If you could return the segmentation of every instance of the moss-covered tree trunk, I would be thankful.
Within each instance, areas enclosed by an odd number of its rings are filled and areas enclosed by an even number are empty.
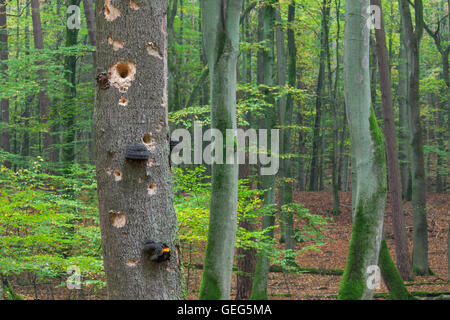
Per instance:
[[[204,43],[209,67],[211,95],[211,127],[220,130],[224,137],[224,146],[223,155],[226,154],[225,146],[227,142],[226,129],[236,130],[236,69],[239,50],[239,22],[242,0],[224,0],[216,1],[202,0],[202,24]],[[202,280],[199,297],[201,299],[230,299],[232,269],[236,228],[238,177],[238,165],[235,157],[232,164],[228,164],[224,159],[223,164],[212,163],[212,180],[210,210],[210,219],[207,245],[205,254]]]
[[[416,300],[407,290],[402,279],[400,274],[392,260],[387,244],[385,239],[383,239],[381,245],[379,260],[379,264],[382,276],[387,287],[390,293],[389,298],[393,300]]]
[[[369,59],[369,29],[367,25],[369,0],[348,0],[346,4],[346,18],[344,50],[344,79],[347,113],[351,135],[354,180],[353,189],[353,225],[347,260],[345,269],[339,290],[339,299],[372,299],[373,291],[367,284],[369,266],[377,266],[382,237],[383,221],[386,197],[386,163],[383,136],[378,126],[371,103]]]
[[[262,53],[262,81],[265,86],[274,86],[274,80],[275,61],[274,56],[274,36],[275,6],[276,0],[269,0],[262,9],[262,39],[266,48]],[[262,218],[262,229],[265,233],[265,237],[264,241],[267,244],[271,242],[273,238],[273,228],[275,221],[274,211],[275,199],[275,175],[266,175],[262,177],[264,193],[264,214]],[[267,299],[267,285],[270,261],[266,247],[266,250],[258,250],[258,255],[253,282],[252,293],[250,299],[255,300],[263,300]],[[267,137],[269,142],[271,138],[270,129],[274,128],[277,117],[275,108],[269,105],[265,111],[265,119],[264,123],[265,127],[268,131]],[[273,98],[269,91],[265,90],[265,99],[271,104],[273,104]]]
[[[109,299],[182,299],[182,281],[181,258],[176,242],[177,222],[172,203],[172,191],[169,164],[169,140],[167,93],[167,46],[166,13],[167,4],[165,0],[141,1],[96,0],[97,50],[97,72],[109,72],[109,89],[97,91],[94,120],[95,142],[95,153],[102,246]],[[159,243],[165,243],[171,250],[170,261],[153,262],[143,249],[144,242],[150,237]],[[127,160],[125,156],[129,146],[136,142],[142,144],[149,153],[149,161]]]

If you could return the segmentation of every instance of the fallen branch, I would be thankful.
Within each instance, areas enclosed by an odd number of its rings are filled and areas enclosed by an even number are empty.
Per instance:
[[[342,275],[344,270],[336,269],[315,268],[309,267],[291,267],[288,269],[284,269],[283,267],[276,265],[271,265],[269,271],[269,272],[278,273],[284,272],[287,273],[304,273],[308,274],[329,275]],[[204,265],[200,264],[196,264],[182,263],[185,268],[199,269],[202,270]],[[237,271],[236,267],[233,265],[233,271]]]

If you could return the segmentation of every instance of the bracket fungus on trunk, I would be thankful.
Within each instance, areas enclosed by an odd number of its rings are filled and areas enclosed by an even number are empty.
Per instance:
[[[125,155],[126,160],[139,161],[147,161],[150,157],[150,153],[149,153],[147,148],[144,144],[140,143],[134,143],[129,146]]]

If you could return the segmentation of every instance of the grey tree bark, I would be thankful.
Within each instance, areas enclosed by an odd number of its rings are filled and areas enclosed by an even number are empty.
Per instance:
[[[1,69],[6,73],[8,69],[8,43],[7,22],[7,18],[6,11],[7,7],[6,0],[0,0],[0,55]],[[10,133],[7,127],[9,123],[9,99],[4,98],[0,100],[0,111],[2,116],[2,120],[4,127],[1,133],[1,146],[4,151],[10,152]],[[8,161],[3,164],[7,167],[10,167],[11,164]],[[7,78],[2,79],[6,82]]]
[[[370,31],[367,27],[369,0],[348,0],[346,4],[346,20],[344,44],[344,80],[347,111],[347,116],[351,133],[353,174],[355,183],[352,190],[353,198],[353,226],[346,265],[339,290],[339,299],[371,299],[374,291],[366,284],[368,276],[368,267],[378,264],[379,255],[382,237],[383,220],[386,198],[386,163],[383,136],[378,126],[374,111],[371,105],[369,58],[369,39]]]
[[[377,6],[381,9],[381,14],[380,29],[375,29],[376,45],[376,51],[379,69],[380,81],[380,86],[382,97],[382,108],[384,119],[384,129],[386,140],[386,148],[388,169],[389,187],[389,195],[392,208],[392,214],[396,254],[396,260],[398,269],[403,280],[407,280],[413,277],[413,274],[410,262],[410,257],[408,241],[405,226],[405,221],[402,204],[401,193],[400,170],[398,160],[395,127],[395,120],[393,112],[393,102],[388,57],[381,0],[371,0],[371,4]]]
[[[136,1],[96,0],[97,50],[97,71],[109,72],[109,90],[97,89],[94,121],[95,143],[95,159],[97,171],[98,195],[103,254],[109,299],[180,299],[183,295],[181,258],[176,239],[177,233],[177,223],[172,201],[173,197],[169,165],[169,140],[167,94],[167,82],[168,74],[167,61],[166,0]],[[158,263],[150,260],[147,254],[143,252],[143,242],[149,238],[167,245],[171,251],[170,260]],[[150,155],[149,161],[125,160],[125,154],[129,146],[136,142],[143,144]],[[108,37],[122,44],[117,51]]]
[[[262,83],[267,86],[274,86],[274,80],[275,61],[274,56],[274,34],[275,8],[276,0],[271,0],[266,3],[262,9],[262,23],[261,34],[266,48],[262,51],[262,57],[261,61],[263,70],[262,75]],[[265,233],[267,241],[271,241],[274,235],[273,228],[275,221],[274,209],[275,203],[275,175],[267,175],[262,178],[263,189],[266,190],[264,194],[264,214],[262,218],[262,229]],[[255,270],[255,275],[253,281],[252,293],[250,299],[253,300],[267,300],[267,285],[270,260],[267,254],[264,250],[259,250]],[[268,131],[267,137],[269,142],[271,140],[270,129],[274,128],[276,122],[277,116],[275,108],[268,106],[265,112],[266,117],[264,123],[265,127]],[[264,93],[266,101],[274,105],[274,99],[267,89]]]
[[[89,42],[92,46],[96,47],[96,32],[95,17],[92,4],[94,0],[83,0],[83,6],[86,19],[87,28],[88,30]],[[93,58],[94,70],[96,67],[96,53],[94,50],[93,54]]]
[[[437,22],[436,31],[433,31],[424,21],[424,27],[427,32],[434,41],[436,48],[441,55],[441,63],[442,67],[441,76],[447,87],[443,89],[442,97],[446,100],[442,101],[443,110],[447,109],[448,120],[447,123],[447,129],[450,133],[450,82],[449,66],[450,46],[450,15],[447,13],[447,30],[444,31],[443,25],[444,19],[439,17]],[[447,161],[437,154],[438,159],[437,186],[437,192],[443,192],[445,187],[443,184],[446,180],[448,174],[441,176],[440,171],[442,163]],[[439,147],[443,152],[445,147],[443,134],[439,134],[440,144],[438,141]],[[447,8],[450,8],[450,0],[447,0]],[[442,112],[441,118],[444,116],[444,112]],[[439,119],[439,123],[444,121]],[[450,135],[448,135],[448,139],[450,139]]]
[[[324,97],[326,57],[326,42],[329,29],[330,1],[328,0],[323,0],[321,9],[322,15],[321,25],[320,56],[319,64],[320,62],[316,91],[316,112],[313,133],[313,146],[311,162],[311,170],[309,186],[309,191],[318,191],[320,188],[320,173],[322,141],[321,130],[323,119],[323,110],[325,98]]]
[[[408,65],[408,59],[406,49],[405,31],[402,23],[400,34],[400,43],[401,43],[399,55],[399,74],[398,93],[399,115],[399,163],[401,172],[402,192],[402,198],[409,201],[411,200],[411,187],[412,189],[411,180],[411,166],[410,164],[411,154],[409,146],[410,136],[409,111],[408,108],[408,90],[409,86]]]
[[[280,138],[280,154],[285,155],[290,154],[290,130],[285,126],[289,126],[292,122],[293,101],[291,96],[283,96],[278,99],[278,122],[281,127]],[[275,30],[275,34],[277,53],[277,81],[279,86],[286,86],[287,62],[285,44],[285,39],[280,9],[279,1],[276,6],[275,17],[277,24]],[[280,169],[281,186],[279,188],[279,212],[281,212],[281,206],[292,202],[292,183],[290,180],[290,162],[288,157],[281,160]],[[294,250],[295,244],[293,225],[293,215],[290,213],[281,213],[281,238],[285,243],[285,249]],[[288,44],[289,56],[289,85],[295,85],[295,64],[292,66],[292,50],[296,50],[294,41],[294,49],[292,49],[292,43]],[[293,3],[291,2],[288,14],[293,20],[292,13]],[[292,40],[290,34],[287,41]],[[288,27],[288,33],[292,29]],[[294,72],[294,76],[292,76],[291,72]]]
[[[340,59],[339,55],[340,27],[340,17],[339,13],[340,5],[340,1],[336,1],[337,28],[336,47],[336,71],[333,73],[331,67],[331,59],[329,39],[329,32],[327,31],[325,35],[326,51],[328,71],[328,87],[330,108],[333,119],[332,131],[333,147],[330,155],[332,167],[332,187],[334,203],[332,211],[333,215],[340,215],[339,182],[339,153],[338,155],[339,133],[338,100],[337,86],[339,79],[339,67]],[[333,75],[335,79],[333,80]]]
[[[220,130],[224,137],[223,155],[226,154],[226,129],[236,130],[236,70],[239,51],[239,22],[242,0],[228,0],[214,1],[202,0],[201,5],[203,21],[202,25],[204,44],[209,68],[210,80],[211,112],[211,127]],[[199,299],[230,299],[230,293],[236,229],[238,178],[238,164],[234,155],[233,163],[228,165],[226,160],[221,164],[214,162],[212,166],[212,178],[210,212],[210,217],[207,246],[205,251],[204,266],[200,290]]]
[[[73,55],[67,55],[64,60],[64,64],[66,72],[66,81],[71,85],[66,85],[65,92],[64,116],[65,116],[64,122],[65,130],[63,137],[63,148],[62,159],[67,169],[75,160],[75,129],[74,129],[76,118],[75,110],[76,104],[76,87],[77,89],[76,75],[77,57]],[[78,34],[79,30],[76,28],[70,28],[66,25],[66,32],[65,47],[71,47],[77,45]],[[79,6],[81,0],[69,0],[67,5]]]
[[[176,89],[175,79],[176,69],[176,61],[172,61],[172,59],[176,58],[175,54],[171,54],[168,58],[169,78],[168,82],[169,90],[168,96],[169,104],[169,111],[177,110],[179,106],[176,106],[176,95],[175,97]],[[178,0],[169,0],[169,10],[167,18],[168,42],[168,48],[170,49],[174,47],[174,41],[175,36],[174,31],[174,23],[178,7]]]
[[[49,115],[49,106],[50,102],[49,98],[47,94],[47,84],[45,80],[45,73],[46,73],[44,68],[40,68],[38,71],[38,75],[41,80],[40,88],[42,88],[38,95],[39,101],[40,119],[41,123],[45,126],[48,121]],[[39,0],[31,0],[32,16],[33,27],[34,45],[35,49],[40,50],[44,49],[43,43],[42,24],[41,26],[40,7],[39,9],[40,4]],[[43,133],[43,147],[47,157],[50,161],[54,162],[56,159],[55,152],[52,148],[53,140],[51,135],[49,132],[51,128],[47,128],[47,131]],[[45,61],[40,61],[36,63],[39,65],[43,65]]]
[[[287,41],[288,52],[287,61],[287,65],[288,85],[294,88],[297,83],[297,50],[295,40],[294,26],[296,11],[296,4],[294,0],[290,2],[288,9],[288,18]],[[292,201],[293,187],[293,171],[291,167],[293,163],[289,157],[283,160],[283,164],[281,168],[283,177],[291,180],[291,181],[283,185],[281,197],[284,204],[291,203]],[[294,228],[293,214],[288,214],[285,218],[285,249],[295,249]],[[287,97],[286,106],[286,110],[285,125],[290,126],[293,120],[294,97],[290,93]],[[282,143],[283,149],[282,153],[290,154],[292,152],[291,141],[291,129],[286,129],[284,134]]]
[[[413,26],[408,0],[399,0],[399,4],[405,36],[408,57],[409,75],[409,83],[408,96],[409,112],[411,131],[411,138],[410,145],[412,153],[411,159],[412,181],[412,200],[413,222],[413,252],[412,257],[413,271],[419,275],[426,275],[430,273],[428,261],[428,231],[426,213],[426,185],[424,155],[422,126],[420,116],[419,73],[419,48],[424,29],[423,22],[423,7],[422,0],[415,0],[415,29]]]

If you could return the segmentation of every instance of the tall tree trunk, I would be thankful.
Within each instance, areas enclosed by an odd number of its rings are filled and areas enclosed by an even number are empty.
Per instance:
[[[21,116],[22,126],[21,130],[23,133],[22,141],[21,154],[24,158],[29,156],[30,138],[29,119],[31,106],[34,99],[34,95],[33,94],[27,95],[25,99],[25,103],[23,112]],[[25,41],[25,55],[30,56],[30,32],[28,23],[24,27],[25,35],[24,39]],[[26,7],[26,18],[30,17],[30,9],[29,2],[27,2]]]
[[[167,19],[168,41],[169,54],[168,55],[168,64],[169,72],[168,89],[169,111],[173,111],[178,109],[177,104],[175,100],[176,86],[176,52],[174,46],[175,41],[174,24],[175,19],[177,11],[178,0],[170,0],[169,3],[168,14]]]
[[[422,127],[420,118],[419,71],[419,47],[423,32],[423,7],[422,0],[415,0],[415,29],[414,31],[408,0],[399,0],[399,6],[402,17],[402,21],[405,31],[408,55],[409,73],[409,85],[408,100],[410,115],[411,134],[412,166],[412,200],[413,222],[413,250],[412,259],[414,272],[419,275],[426,275],[430,273],[428,261],[428,231],[426,215],[426,186]]]
[[[256,262],[256,256],[257,252],[255,248],[246,248],[238,247],[236,250],[236,265],[237,269],[236,280],[236,300],[249,299],[251,292]],[[255,219],[244,217],[239,220],[239,227],[251,232],[256,231],[256,223]],[[244,179],[248,179],[251,169],[248,159],[248,153],[246,153],[246,164],[239,164],[239,180]],[[247,185],[251,188],[251,182]]]
[[[295,34],[293,25],[295,22],[296,8],[296,4],[294,0],[292,0],[288,7],[288,20],[287,39],[288,53],[287,62],[288,84],[290,87],[295,88],[297,81],[296,57],[297,51],[295,40]],[[285,178],[290,180],[288,183],[284,184],[281,193],[283,203],[287,204],[292,202],[293,189],[292,164],[290,157],[283,160],[284,164],[282,173]],[[294,228],[293,213],[289,213],[285,218],[285,248],[295,250]],[[287,97],[286,106],[286,121],[285,125],[290,126],[292,122],[294,102],[294,98],[290,93]],[[291,141],[291,129],[285,129],[282,143],[284,150],[282,153],[290,154],[292,152]]]
[[[253,283],[253,279],[256,263],[257,252],[256,248],[237,248],[236,253],[236,265],[237,269],[236,278],[236,300],[249,299],[251,292]],[[252,51],[250,50],[243,56],[243,71],[244,83],[251,83],[252,73],[251,63],[252,55]],[[246,153],[246,164],[239,164],[239,180],[244,179],[248,179],[251,172],[251,167],[248,161],[248,153]],[[256,231],[256,222],[254,218],[242,219],[239,222],[239,227],[250,232]],[[242,28],[243,40],[250,42],[252,41],[249,29],[248,14],[243,18],[245,19],[240,18],[241,22],[243,22]],[[246,116],[251,128],[252,127],[254,120],[250,113]],[[243,9],[247,4],[246,0],[243,3]],[[251,182],[247,185],[251,188]]]
[[[328,33],[328,22],[330,10],[329,0],[323,0],[321,9],[322,13],[321,32],[319,70],[316,93],[316,112],[313,133],[313,146],[311,164],[311,168],[309,188],[310,191],[319,191],[320,169],[320,156],[322,144],[321,128],[322,124],[322,116],[324,100],[325,73],[326,59],[326,37]]]
[[[305,156],[306,158],[305,143],[305,139],[306,133],[301,128],[298,133],[298,151],[299,155],[298,162],[297,183],[297,187],[300,191],[304,191],[306,189]],[[303,124],[304,116],[302,113],[301,104],[297,113],[297,124],[300,128]],[[303,89],[303,84],[301,79],[302,69],[299,69],[299,78],[296,85],[297,89]]]
[[[75,142],[76,138],[75,134],[76,104],[76,73],[77,57],[73,55],[65,55],[64,64],[66,72],[66,80],[68,84],[65,89],[65,105],[64,116],[65,132],[63,142],[64,142],[62,160],[67,169],[75,160]],[[69,48],[77,45],[78,29],[76,28],[70,28],[66,25],[66,38],[65,47]],[[70,0],[68,5],[72,5],[79,6],[81,0]],[[103,5],[99,4],[97,10],[103,9]]]
[[[408,57],[407,57],[405,33],[403,23],[401,27],[400,38],[399,67],[398,101],[399,105],[399,161],[401,174],[402,190],[402,198],[410,201],[411,199],[412,186],[411,181],[411,170],[410,161],[411,155],[409,146],[410,138],[410,125],[409,121],[408,98],[409,79],[408,70]]]
[[[448,90],[447,91],[447,113],[448,119],[447,117],[448,139],[448,149],[450,149],[450,83],[449,68],[448,57],[450,53],[450,45],[449,45],[447,50],[447,54],[446,61],[444,61],[443,68],[444,68],[443,72],[444,78],[445,79]],[[447,252],[448,272],[448,276],[450,280],[450,223],[449,221],[449,226],[447,246]],[[450,38],[450,14],[448,17],[448,34]],[[447,7],[450,12],[450,0],[447,0]]]
[[[98,89],[94,117],[95,145],[100,221],[104,262],[109,299],[182,299],[182,281],[181,258],[176,242],[177,230],[176,216],[172,203],[172,189],[170,180],[169,157],[167,91],[167,55],[166,0],[156,0],[149,2],[140,1],[138,8],[129,8],[129,1],[110,1],[96,0],[97,45],[97,59],[100,69],[109,72],[109,90]],[[169,261],[153,262],[143,248],[144,241],[151,238],[158,243],[165,243],[170,249],[171,256]],[[138,141],[144,145],[150,154],[149,161],[126,160],[125,155],[130,145]],[[124,41],[124,48],[114,52],[107,40],[108,36],[117,41]],[[129,107],[121,106],[125,98]]]
[[[263,84],[269,87],[274,85],[274,71],[275,67],[274,52],[274,38],[275,6],[276,0],[270,0],[262,8],[263,12],[262,16],[263,20],[262,27],[262,38],[264,41],[265,48],[262,53],[263,77]],[[266,190],[264,194],[264,214],[262,218],[262,225],[266,238],[266,242],[271,242],[274,234],[273,229],[275,221],[274,207],[275,205],[275,175],[266,175],[262,177],[263,183],[263,189]],[[267,299],[267,285],[270,260],[267,254],[264,250],[259,250],[253,283],[252,293],[250,299],[257,300]],[[267,139],[271,142],[271,137],[270,130],[274,128],[277,116],[273,107],[268,107],[265,112],[265,129],[268,130]],[[274,99],[267,89],[264,93],[265,98],[270,104],[274,104]]]
[[[49,132],[51,128],[47,124],[49,116],[49,106],[50,102],[49,98],[47,94],[47,84],[45,79],[46,75],[45,68],[40,68],[38,71],[38,77],[43,80],[40,85],[41,90],[38,96],[39,100],[40,120],[46,130],[43,134],[43,144],[44,152],[48,154],[46,155],[51,162],[55,162],[55,153],[52,146],[53,142],[52,137]],[[33,27],[34,45],[35,49],[39,50],[43,50],[44,47],[43,42],[43,36],[40,13],[40,5],[39,0],[31,0],[32,16]],[[39,66],[44,64],[44,61],[40,61],[36,63]]]
[[[436,31],[432,31],[428,25],[424,23],[424,27],[428,34],[433,38],[436,48],[441,55],[441,66],[442,64],[441,78],[443,79],[446,86],[443,90],[442,96],[446,99],[442,102],[441,102],[443,110],[447,109],[448,115],[450,115],[450,84],[449,67],[450,44],[444,42],[445,36],[440,33],[441,27],[441,22],[439,22],[438,26]],[[437,192],[442,192],[444,188],[442,184],[442,178],[446,178],[447,175],[441,176],[440,169],[442,158],[438,153],[437,183]],[[443,139],[443,135],[439,132],[439,140],[438,144],[440,149],[444,152],[445,145]],[[440,122],[444,122],[440,118],[443,117],[443,112],[437,112],[438,116],[439,127],[441,127]],[[450,17],[448,17],[448,32],[446,36],[450,39]],[[448,131],[450,131],[450,116],[447,125]],[[450,134],[449,137],[450,140]]]
[[[305,138],[304,140],[305,134],[301,131],[303,130],[299,130],[298,139],[298,151],[299,155],[298,164],[297,183],[297,187],[300,191],[304,191],[306,189],[305,158]],[[302,126],[304,118],[301,111],[299,111],[297,115],[297,124],[298,126]]]
[[[242,0],[225,0],[217,1],[201,0],[203,22],[202,26],[207,59],[210,70],[211,104],[211,127],[218,130],[224,134],[227,128],[236,130],[236,71],[239,48],[239,22]],[[212,165],[210,215],[207,247],[205,253],[203,274],[199,297],[201,299],[229,299],[230,295],[236,226],[238,179],[238,165],[235,157],[233,164],[219,164],[215,162]],[[226,136],[223,142],[226,146]],[[223,154],[227,154],[224,147]]]
[[[83,0],[84,13],[85,13],[87,27],[88,31],[89,41],[90,45],[96,47],[96,33],[95,16],[92,5],[93,0]],[[93,53],[93,57],[94,71],[96,68],[96,51],[94,51]]]
[[[409,246],[405,226],[405,220],[402,205],[401,193],[400,170],[398,162],[395,127],[395,119],[393,113],[393,102],[389,69],[389,63],[387,53],[386,40],[383,15],[381,13],[381,28],[375,29],[376,43],[376,50],[380,79],[380,86],[382,97],[382,107],[384,118],[384,129],[386,140],[386,149],[388,169],[389,187],[389,195],[392,208],[392,213],[397,265],[403,280],[407,280],[413,277],[413,274],[410,262]],[[381,9],[381,0],[371,0],[371,4],[377,6]]]
[[[83,0],[83,5],[86,21],[88,32],[89,40],[89,44],[94,47],[96,47],[96,33],[95,14],[93,8],[93,0]],[[95,156],[93,151],[94,149],[94,142],[92,138],[92,133],[88,131],[88,140],[89,160],[93,160]],[[94,74],[98,74],[97,73],[96,49],[92,53],[94,70]]]
[[[0,68],[5,74],[3,78],[4,83],[7,83],[8,61],[8,38],[7,21],[6,8],[7,10],[6,0],[0,0],[0,64],[1,62]],[[10,152],[10,132],[8,128],[9,122],[9,99],[5,98],[0,100],[0,109],[2,120],[4,126],[1,135],[2,140],[1,145],[2,149],[6,152]],[[12,164],[8,161],[4,161],[4,165],[9,168]]]
[[[352,154],[354,166],[355,182],[352,189],[353,197],[353,224],[346,265],[339,291],[339,299],[371,299],[374,291],[366,285],[368,277],[368,266],[377,266],[382,238],[383,220],[386,198],[386,163],[383,136],[378,126],[374,111],[371,107],[369,48],[369,37],[370,31],[367,25],[369,0],[348,0],[346,4],[346,18],[344,52],[344,80],[348,119],[351,132]]]
[[[289,77],[288,81],[290,86],[295,86],[296,80],[296,67],[295,63],[296,59],[295,39],[292,39],[293,35],[293,31],[290,25],[293,21],[295,17],[295,3],[290,2],[288,16],[289,14],[288,29],[289,72],[287,69],[286,60],[285,40],[279,2],[276,7],[276,21],[278,25],[275,30],[276,37],[277,59],[277,78],[279,86],[286,86],[286,72]],[[285,243],[285,249],[294,251],[295,243],[293,225],[293,217],[292,213],[283,213],[282,206],[286,204],[292,203],[292,186],[290,170],[290,159],[287,157],[281,160],[280,169],[281,185],[279,189],[279,211],[281,214],[281,238]],[[280,154],[286,156],[291,153],[290,144],[290,129],[285,126],[289,126],[292,122],[293,99],[291,95],[280,97],[278,103],[278,120],[281,127],[280,140]]]
[[[339,184],[338,171],[339,161],[338,157],[339,131],[339,122],[337,106],[338,106],[337,97],[337,86],[339,78],[339,48],[340,26],[340,17],[339,13],[340,5],[340,1],[336,1],[337,21],[336,57],[336,70],[334,74],[335,80],[333,85],[333,74],[331,68],[331,57],[329,43],[329,33],[326,34],[326,49],[328,72],[328,83],[330,102],[330,107],[333,119],[332,135],[333,143],[333,147],[331,152],[332,176],[332,187],[334,203],[332,212],[335,216],[340,214]]]

